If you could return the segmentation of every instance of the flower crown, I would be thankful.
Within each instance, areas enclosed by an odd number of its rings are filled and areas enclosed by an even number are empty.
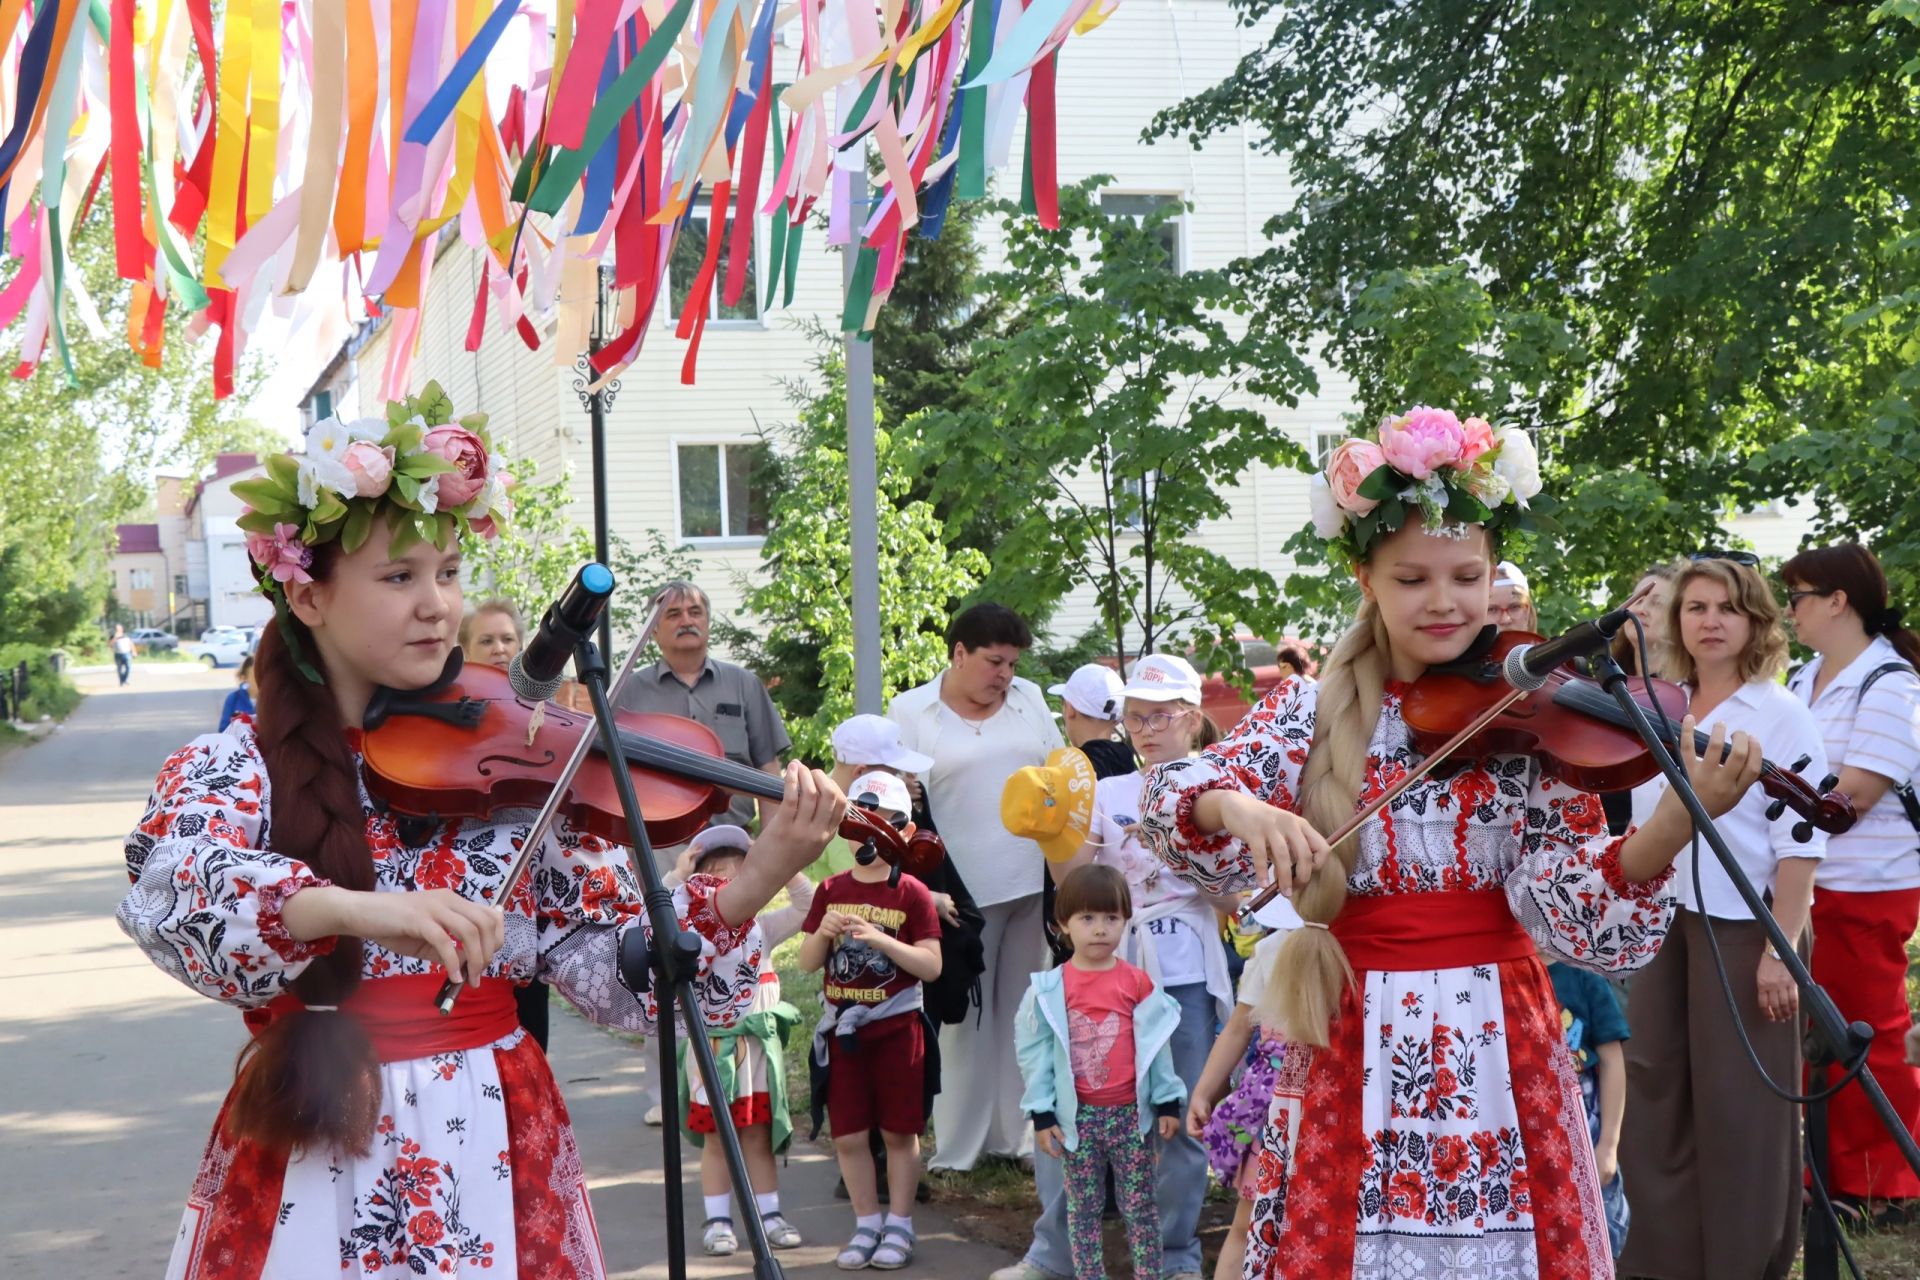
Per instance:
[[[1412,512],[1419,512],[1428,530],[1444,535],[1477,524],[1497,532],[1534,526],[1542,485],[1537,454],[1528,434],[1516,427],[1494,427],[1480,417],[1461,419],[1448,410],[1419,406],[1400,416],[1383,419],[1373,438],[1350,438],[1335,448],[1323,472],[1314,476],[1308,493],[1315,532],[1359,561],[1379,538],[1402,527]]]
[[[302,453],[273,455],[265,460],[266,476],[235,483],[233,493],[249,505],[239,518],[258,589],[272,600],[284,633],[307,677],[319,683],[319,676],[298,655],[298,645],[287,622],[286,583],[309,581],[314,548],[337,539],[349,555],[366,542],[376,517],[385,515],[396,556],[422,541],[444,549],[454,535],[493,538],[511,515],[511,478],[493,453],[483,413],[454,418],[452,402],[437,383],[430,383],[418,396],[388,403],[385,416],[344,423],[329,416],[309,430]]]

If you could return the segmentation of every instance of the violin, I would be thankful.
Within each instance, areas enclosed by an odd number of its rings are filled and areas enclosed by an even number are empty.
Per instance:
[[[1455,755],[1527,754],[1540,759],[1544,771],[1589,791],[1620,791],[1639,785],[1659,773],[1658,763],[1611,695],[1599,683],[1563,666],[1551,673],[1545,686],[1528,693],[1514,688],[1501,675],[1506,654],[1523,645],[1539,643],[1542,638],[1526,631],[1483,634],[1461,660],[1425,671],[1401,696],[1401,713],[1413,743],[1425,758],[1326,837],[1329,847],[1340,844],[1417,782]],[[1816,791],[1797,773],[1810,761],[1804,757],[1788,771],[1764,760],[1759,783],[1772,799],[1766,814],[1771,821],[1791,806],[1801,819],[1792,833],[1804,843],[1816,827],[1833,835],[1848,831],[1857,819],[1849,796],[1834,790],[1838,779],[1830,774]],[[1684,689],[1670,682],[1633,678],[1628,687],[1666,748],[1673,750],[1689,699]],[[1251,917],[1281,892],[1278,880],[1257,893],[1239,909],[1242,919]],[[1712,742],[1709,734],[1695,729],[1694,748],[1703,752]]]
[[[1401,713],[1416,748],[1431,756],[1498,703],[1509,703],[1446,754],[1528,754],[1540,759],[1544,770],[1572,785],[1595,792],[1627,790],[1658,775],[1659,766],[1622,709],[1600,684],[1564,666],[1555,670],[1541,689],[1514,699],[1500,672],[1505,655],[1522,645],[1539,643],[1541,638],[1525,631],[1500,632],[1491,647],[1458,663],[1430,669],[1402,696]],[[1791,807],[1802,819],[1793,833],[1801,842],[1810,838],[1813,827],[1835,835],[1849,830],[1856,820],[1852,803],[1830,776],[1817,791],[1798,775],[1809,761],[1805,757],[1788,770],[1764,760],[1758,784],[1771,799],[1770,820]],[[1627,685],[1635,701],[1644,708],[1664,746],[1674,750],[1690,697],[1682,687],[1665,681],[1634,678]],[[1711,736],[1696,728],[1694,748],[1704,752]]]
[[[519,697],[502,669],[481,665],[459,667],[450,662],[451,675],[415,693],[386,692],[369,711],[361,743],[369,791],[395,812],[416,817],[490,819],[500,811],[538,809],[547,801],[582,735],[593,735],[593,750],[559,809],[578,828],[619,845],[632,840],[594,717]],[[618,712],[619,739],[638,797],[649,841],[659,845],[682,845],[727,807],[727,792],[739,792],[778,802],[785,796],[781,779],[726,759],[717,734],[695,720],[658,713]],[[876,813],[850,805],[839,833],[856,846],[870,842],[885,860],[917,875],[931,874],[946,854],[936,834],[898,832]]]

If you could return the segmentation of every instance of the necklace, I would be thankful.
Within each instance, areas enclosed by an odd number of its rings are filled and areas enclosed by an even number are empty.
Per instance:
[[[984,724],[998,712],[989,713],[986,717],[976,720],[963,715],[950,705],[943,703],[950,714],[964,725],[970,728],[976,737],[982,736]]]

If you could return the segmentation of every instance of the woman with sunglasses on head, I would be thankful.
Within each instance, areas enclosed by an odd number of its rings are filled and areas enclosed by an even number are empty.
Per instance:
[[[1172,654],[1149,654],[1139,659],[1121,691],[1121,721],[1141,762],[1139,769],[1095,781],[1092,823],[1087,842],[1068,860],[1047,865],[1056,883],[1082,865],[1110,866],[1126,876],[1134,912],[1125,929],[1117,957],[1141,969],[1179,1005],[1179,1020],[1170,1046],[1175,1070],[1190,1092],[1204,1071],[1216,1028],[1233,1014],[1234,992],[1225,951],[1218,941],[1218,912],[1236,909],[1237,896],[1209,894],[1168,872],[1138,838],[1147,769],[1218,741],[1218,731],[1201,707],[1202,678],[1186,659]],[[1160,1143],[1155,1183],[1162,1242],[1162,1274],[1167,1277],[1198,1276],[1203,1268],[1198,1226],[1207,1186],[1206,1148],[1184,1132]],[[1036,1180],[1043,1210],[1023,1264],[1027,1271],[1060,1276],[1074,1274],[1062,1163],[1040,1151],[1035,1158]]]
[[[125,852],[132,884],[118,921],[157,966],[195,991],[241,1010],[252,1033],[204,1154],[166,1275],[172,1280],[241,1280],[342,1270],[383,1280],[437,1273],[599,1280],[605,1271],[567,1110],[543,1054],[515,1021],[514,985],[542,975],[596,1024],[649,1033],[659,1018],[653,993],[628,990],[616,963],[627,933],[650,928],[624,851],[561,821],[510,898],[501,894],[532,814],[480,819],[397,819],[372,800],[362,776],[361,725],[376,695],[425,689],[456,675],[462,540],[489,537],[511,516],[501,470],[478,414],[453,423],[445,395],[434,385],[381,420],[318,423],[300,455],[270,458],[265,478],[235,484],[256,581],[277,612],[258,645],[258,714],[191,743],[169,759]],[[674,895],[680,927],[701,937],[698,1018],[715,1026],[736,1021],[755,993],[762,940],[755,913],[827,844],[847,802],[823,775],[790,767],[785,800],[756,843],[756,857],[729,882],[696,876]],[[450,973],[464,984],[451,1017],[436,1010],[435,994]]]
[[[1675,902],[1668,881],[1690,825],[1676,798],[1623,838],[1607,838],[1596,797],[1556,780],[1530,755],[1491,756],[1427,774],[1330,851],[1325,836],[1422,761],[1400,712],[1403,698],[1431,666],[1456,662],[1480,640],[1502,534],[1523,524],[1541,481],[1526,433],[1424,406],[1382,423],[1375,437],[1343,442],[1311,489],[1315,528],[1351,564],[1363,603],[1311,688],[1285,682],[1267,695],[1217,747],[1152,769],[1141,812],[1144,840],[1169,870],[1207,892],[1233,892],[1276,879],[1305,921],[1277,951],[1259,1019],[1289,1041],[1255,1164],[1248,1278],[1445,1275],[1461,1280],[1530,1276],[1591,1280],[1614,1275],[1594,1156],[1551,982],[1535,949],[1601,974],[1643,966],[1661,944]],[[1725,812],[1758,778],[1760,754],[1747,738],[1716,729],[1706,753],[1680,753],[1709,812]]]
[[[1636,1212],[1621,1260],[1622,1273],[1666,1280],[1781,1278],[1790,1270],[1798,1246],[1801,1176],[1797,1110],[1756,1077],[1742,1041],[1750,1042],[1771,1079],[1791,1091],[1800,1079],[1798,989],[1716,857],[1703,844],[1677,858],[1675,887],[1681,902],[1661,951],[1632,981],[1632,1038],[1627,1042],[1628,1092],[1619,1164]],[[1687,688],[1694,716],[1710,716],[1745,732],[1778,761],[1811,757],[1805,772],[1816,782],[1825,770],[1825,752],[1811,714],[1776,681],[1786,662],[1787,643],[1772,592],[1744,553],[1701,553],[1672,580],[1665,624],[1668,676]],[[1715,823],[1753,887],[1770,897],[1772,916],[1789,939],[1802,940],[1826,836],[1816,828],[1805,843],[1794,838],[1797,814],[1768,818],[1769,799],[1756,788]],[[1663,778],[1634,790],[1634,815],[1642,823],[1670,797]],[[1740,1014],[1734,1022],[1712,948],[1716,943]]]
[[[1920,1073],[1902,1060],[1902,1040],[1912,1022],[1906,995],[1907,945],[1920,921],[1920,834],[1899,789],[1910,786],[1920,762],[1920,683],[1911,670],[1920,663],[1920,641],[1889,604],[1886,578],[1874,553],[1855,543],[1802,551],[1781,566],[1791,623],[1798,639],[1817,655],[1791,679],[1789,688],[1809,706],[1826,744],[1828,770],[1853,802],[1858,821],[1848,832],[1831,837],[1815,891],[1813,977],[1827,989],[1846,1019],[1867,1021],[1876,1031],[1868,1064],[1910,1130],[1920,1134]],[[1910,1206],[1877,1210],[1872,1203],[1920,1198],[1920,1185],[1859,1089],[1845,1089],[1830,1101],[1828,1187],[1855,1214],[1902,1217]]]

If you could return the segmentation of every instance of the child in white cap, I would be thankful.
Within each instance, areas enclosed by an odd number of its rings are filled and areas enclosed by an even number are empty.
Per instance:
[[[1133,772],[1137,765],[1132,748],[1117,737],[1123,697],[1123,682],[1115,670],[1096,662],[1079,666],[1065,682],[1050,686],[1046,692],[1061,699],[1061,716],[1067,742],[1087,755],[1093,766],[1096,779]]]
[[[1538,620],[1527,575],[1511,561],[1500,561],[1491,584],[1486,621],[1504,631],[1516,630],[1537,632]]]
[[[815,897],[815,886],[801,873],[787,883],[788,907],[762,912],[758,918],[765,937],[756,992],[743,1017],[732,1028],[707,1030],[755,1191],[756,1206],[771,1246],[788,1250],[803,1243],[800,1233],[781,1213],[775,1156],[787,1148],[791,1135],[785,1076],[784,1042],[801,1015],[784,1000],[772,958],[775,947],[799,932]],[[680,1112],[684,1133],[701,1151],[701,1178],[705,1209],[703,1248],[709,1256],[728,1256],[740,1247],[732,1218],[732,1183],[720,1145],[704,1139],[717,1131],[712,1105],[690,1050],[683,1044],[680,1074]],[[669,880],[677,882],[697,873],[729,880],[739,871],[752,842],[748,831],[736,825],[720,824],[701,830],[687,846]]]

